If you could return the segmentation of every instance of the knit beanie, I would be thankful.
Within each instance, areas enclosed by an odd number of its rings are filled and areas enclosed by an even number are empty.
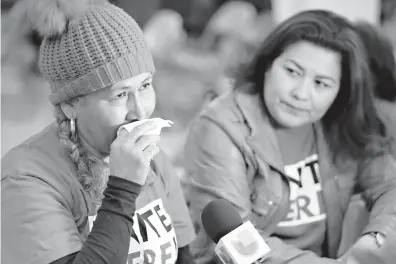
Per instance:
[[[39,67],[42,74],[49,83],[52,91],[50,98],[51,103],[55,105],[109,86],[145,72],[154,73],[155,69],[152,57],[144,38],[142,31],[134,19],[121,9],[105,1],[81,0],[35,0],[34,11],[30,11],[32,27],[43,37],[39,55]]]

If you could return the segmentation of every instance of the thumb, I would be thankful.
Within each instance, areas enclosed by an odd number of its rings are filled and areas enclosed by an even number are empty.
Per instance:
[[[129,132],[125,129],[127,128],[121,127],[118,133],[117,137],[123,137],[127,135]]]

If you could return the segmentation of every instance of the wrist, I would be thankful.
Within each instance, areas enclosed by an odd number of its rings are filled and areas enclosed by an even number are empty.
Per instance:
[[[110,175],[109,178],[107,185],[109,187],[114,188],[112,189],[117,189],[124,192],[132,193],[136,195],[138,195],[140,192],[143,186],[138,183],[133,182],[124,178],[112,175]]]
[[[112,171],[110,168],[110,175],[113,177],[119,178],[124,180],[127,181],[131,182],[140,186],[144,186],[146,182],[147,178],[147,173],[149,172],[140,172],[142,171],[135,172],[127,171],[119,169],[117,170],[113,169]]]
[[[132,218],[135,212],[136,204],[136,200],[140,192],[142,187],[137,184],[119,177],[109,176],[109,180],[107,184],[107,188],[103,191],[104,198],[103,198],[101,207],[98,209],[98,213],[104,211],[120,215],[125,217],[131,224],[133,220]]]
[[[362,263],[384,263],[380,261],[380,252],[378,249],[383,245],[385,241],[385,237],[382,233],[378,232],[368,232],[363,234],[357,242],[341,257],[337,260],[341,263],[349,263],[353,264]]]
[[[371,237],[374,241],[377,247],[378,248],[379,248],[384,244],[385,240],[385,235],[381,234],[383,233],[377,232],[369,232],[371,233],[367,233],[366,235]]]

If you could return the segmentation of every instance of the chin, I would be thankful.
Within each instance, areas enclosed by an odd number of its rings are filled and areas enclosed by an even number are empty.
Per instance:
[[[302,120],[298,118],[294,117],[295,118],[289,117],[278,117],[280,118],[275,118],[276,122],[283,127],[290,128],[295,128],[303,126],[309,123],[312,123],[307,120]]]

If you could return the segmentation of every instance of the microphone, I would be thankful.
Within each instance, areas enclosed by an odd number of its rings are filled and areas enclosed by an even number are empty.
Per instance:
[[[260,260],[271,250],[250,221],[244,223],[240,216],[231,203],[223,199],[219,199],[212,201],[206,205],[201,215],[201,221],[206,232],[213,242],[217,244],[215,248],[215,252],[216,254],[224,264],[245,264],[260,263]]]

